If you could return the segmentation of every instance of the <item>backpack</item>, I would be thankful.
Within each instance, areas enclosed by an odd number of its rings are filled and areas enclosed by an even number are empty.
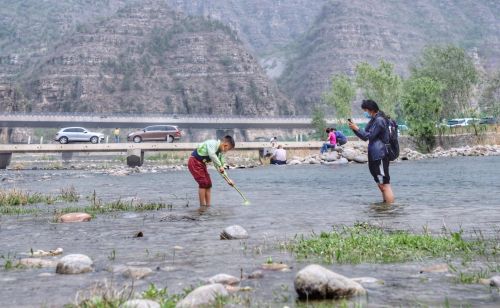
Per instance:
[[[389,141],[386,145],[387,153],[389,160],[392,161],[396,160],[399,156],[399,152],[400,152],[399,148],[398,135],[399,135],[398,131],[398,127],[397,122],[391,119],[387,119],[387,125],[389,133]]]
[[[336,141],[337,139],[337,144],[342,145],[346,144],[347,143],[347,139],[343,133],[339,131],[335,131]]]

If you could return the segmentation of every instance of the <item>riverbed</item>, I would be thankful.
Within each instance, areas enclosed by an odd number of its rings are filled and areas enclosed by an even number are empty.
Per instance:
[[[113,265],[134,264],[154,268],[154,274],[133,284],[136,291],[144,290],[150,282],[176,293],[189,286],[197,286],[207,278],[221,272],[240,277],[241,273],[251,273],[268,260],[285,263],[293,267],[287,272],[264,272],[263,279],[243,281],[253,290],[241,296],[249,296],[256,306],[295,306],[294,275],[311,261],[298,260],[279,246],[298,235],[331,230],[333,225],[351,225],[356,222],[366,222],[396,229],[439,233],[443,227],[455,231],[462,229],[467,237],[479,229],[485,237],[499,237],[500,215],[500,157],[492,157],[470,157],[399,162],[391,165],[391,177],[397,202],[389,207],[380,204],[380,194],[369,174],[367,166],[362,164],[332,165],[271,166],[230,170],[229,174],[251,202],[250,206],[243,206],[241,197],[212,170],[214,184],[212,208],[204,212],[198,212],[196,185],[187,170],[164,170],[154,173],[134,173],[127,176],[114,176],[98,170],[9,170],[0,172],[2,189],[14,188],[47,194],[58,194],[62,188],[74,187],[81,196],[78,205],[86,205],[94,192],[103,201],[139,199],[149,202],[165,202],[169,207],[155,212],[126,212],[98,215],[91,222],[68,224],[53,223],[52,207],[63,207],[68,204],[39,205],[47,211],[39,215],[0,216],[0,255],[19,258],[31,250],[63,248],[64,254],[77,253],[88,255],[95,263],[95,272],[81,275],[58,275],[51,269],[0,269],[0,302],[2,306],[55,307],[74,302],[78,291],[87,289],[97,282],[108,281],[119,287],[131,281],[106,270]],[[324,265],[330,269],[348,277],[370,276],[382,280],[383,284],[366,285],[369,296],[354,300],[368,306],[414,306],[419,305],[444,306],[445,302],[496,307],[500,305],[499,292],[482,285],[453,283],[451,274],[419,274],[420,267],[444,261],[442,259],[398,264]],[[236,224],[248,230],[250,239],[242,241],[221,241],[218,236],[224,228]],[[140,230],[144,237],[133,237]]]

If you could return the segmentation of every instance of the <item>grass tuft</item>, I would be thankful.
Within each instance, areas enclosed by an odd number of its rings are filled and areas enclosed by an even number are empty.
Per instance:
[[[10,190],[0,190],[0,206],[20,206],[24,205],[41,203],[52,204],[55,202],[55,198],[51,196],[47,195],[43,195],[39,193],[33,193],[31,194],[27,192],[21,190],[15,189]]]
[[[391,263],[411,261],[420,261],[429,257],[441,258],[456,257],[470,258],[475,255],[487,253],[485,240],[466,241],[462,237],[462,233],[458,232],[436,236],[428,234],[414,234],[404,231],[389,232],[385,230],[365,224],[359,224],[352,227],[345,226],[307,238],[303,236],[288,244],[287,248],[296,254],[299,258],[304,259],[318,257],[327,263],[347,263],[351,264],[368,263]]]
[[[63,188],[61,189],[60,194],[60,199],[64,201],[71,202],[78,202],[79,200],[79,196],[74,186],[69,186],[71,187]]]

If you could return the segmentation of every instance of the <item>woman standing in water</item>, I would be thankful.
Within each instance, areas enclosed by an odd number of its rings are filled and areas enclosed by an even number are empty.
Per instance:
[[[376,102],[372,100],[363,100],[361,107],[364,112],[365,117],[369,118],[370,120],[364,130],[362,130],[354,123],[349,118],[349,126],[358,137],[365,141],[369,140],[368,151],[368,158],[369,170],[382,194],[384,203],[394,203],[394,195],[390,184],[389,165],[389,159],[387,155],[387,151],[386,146],[389,142],[389,131],[386,116],[379,108]]]

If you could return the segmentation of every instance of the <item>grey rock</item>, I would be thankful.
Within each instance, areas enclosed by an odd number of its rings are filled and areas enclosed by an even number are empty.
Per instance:
[[[141,279],[150,275],[153,273],[153,270],[149,268],[145,267],[127,267],[123,272],[123,276],[127,278],[131,278],[136,280]]]
[[[133,300],[129,300],[124,303],[119,307],[121,308],[160,308],[160,304],[156,302],[151,300],[139,299],[135,299]]]
[[[222,284],[212,284],[203,286],[197,288],[188,294],[184,299],[177,303],[176,307],[179,308],[197,307],[210,306],[214,304],[217,298],[217,297],[221,296],[225,297],[229,295],[228,291],[225,288]]]
[[[425,267],[420,270],[420,273],[439,273],[448,272],[449,270],[449,268],[447,264],[445,263],[441,263],[443,264],[436,264],[431,266]]]
[[[63,274],[77,274],[89,272],[93,271],[93,262],[88,256],[80,254],[72,254],[64,257],[60,259],[57,265],[56,269],[56,273]]]
[[[346,149],[342,152],[342,156],[348,160],[350,161],[354,160],[354,158],[360,154],[359,152],[352,149]]]
[[[302,164],[300,160],[292,160],[287,163],[290,165],[298,165]]]
[[[347,164],[349,163],[347,159],[343,157],[341,157],[341,158],[333,162],[332,163],[332,164],[336,164],[340,165],[343,164]]]
[[[338,152],[334,151],[333,152],[329,152],[323,155],[322,158],[324,160],[328,162],[332,162],[337,160],[338,158]]]
[[[308,161],[309,164],[319,164],[321,163],[320,160],[319,160],[315,158],[310,158]]]
[[[208,282],[212,284],[219,283],[225,285],[235,285],[239,283],[241,281],[238,278],[231,275],[225,274],[218,274],[208,279]]]
[[[495,287],[499,287],[500,289],[500,276],[495,276],[491,278],[490,279],[490,286]]]
[[[47,268],[56,267],[58,263],[58,260],[51,260],[39,258],[23,258],[18,261],[17,264],[23,266],[37,268]]]
[[[358,163],[366,163],[368,162],[368,158],[367,155],[358,155],[354,157],[353,160],[354,161]]]
[[[351,280],[356,282],[360,284],[381,284],[385,283],[383,281],[376,278],[370,277],[355,277],[357,278],[352,278]]]
[[[248,276],[248,279],[260,279],[264,277],[264,275],[262,271],[258,270],[257,270],[253,272]]]
[[[220,235],[220,237],[222,240],[243,239],[247,239],[249,236],[246,230],[242,227],[238,225],[234,225],[228,227],[224,229]]]
[[[331,271],[319,265],[314,264],[308,266],[297,273],[294,283],[296,292],[298,293],[300,299],[306,299],[310,300],[315,299],[329,299],[346,298],[367,293],[365,289],[358,283],[346,277]]]

